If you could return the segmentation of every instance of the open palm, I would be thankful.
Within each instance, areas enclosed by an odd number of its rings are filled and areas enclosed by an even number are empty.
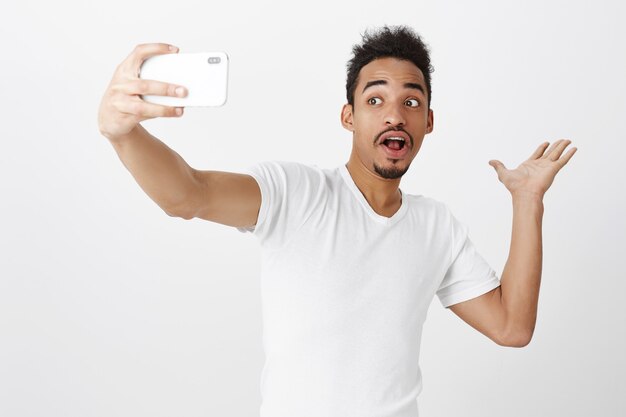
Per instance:
[[[520,194],[533,194],[542,198],[545,193],[551,185],[557,173],[571,158],[578,148],[571,148],[562,158],[561,156],[566,147],[572,142],[570,140],[562,139],[557,141],[546,151],[549,142],[545,142],[539,146],[531,156],[525,161],[520,164],[516,169],[510,170],[505,167],[503,163],[497,160],[492,160],[488,162],[496,171],[499,179],[513,195]]]

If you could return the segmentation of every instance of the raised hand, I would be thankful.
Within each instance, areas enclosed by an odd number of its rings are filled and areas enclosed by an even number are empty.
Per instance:
[[[570,149],[565,155],[561,156],[566,147],[572,142],[566,139],[562,139],[555,142],[546,150],[550,142],[542,143],[530,157],[519,165],[516,169],[510,170],[505,167],[503,163],[497,160],[490,160],[489,164],[496,170],[499,180],[503,183],[513,196],[522,195],[526,195],[537,196],[542,198],[551,185],[556,175],[563,166],[565,166],[577,150],[575,147]]]
[[[166,96],[183,97],[187,94],[186,87],[153,80],[139,79],[139,73],[142,62],[154,55],[177,53],[179,48],[164,43],[138,44],[131,53],[117,68],[109,85],[102,98],[98,116],[99,130],[106,137],[110,139],[127,134],[140,122],[149,119],[159,117],[180,117],[183,113],[183,107],[165,106],[146,102],[139,96],[149,94]]]

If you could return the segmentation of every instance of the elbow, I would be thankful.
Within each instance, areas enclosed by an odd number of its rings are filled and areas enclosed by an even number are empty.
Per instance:
[[[527,332],[519,332],[515,334],[512,334],[506,337],[499,339],[496,343],[501,346],[508,347],[522,348],[528,345],[532,339],[532,330]]]
[[[180,201],[177,204],[165,206],[162,206],[162,208],[168,216],[173,217],[181,218],[185,220],[190,220],[196,217],[198,213],[196,203],[192,197],[188,197]]]
[[[168,216],[172,217],[181,218],[187,220],[194,218],[194,215],[187,212],[184,212],[179,210],[171,209],[167,209],[163,208],[163,210]]]
[[[519,348],[527,346],[532,339],[536,323],[536,315],[530,319],[524,317],[520,318],[519,315],[508,315],[509,320],[505,320],[503,326],[498,334],[498,336],[495,340],[497,344],[506,347],[512,347]],[[518,318],[514,320],[510,318],[514,317]]]

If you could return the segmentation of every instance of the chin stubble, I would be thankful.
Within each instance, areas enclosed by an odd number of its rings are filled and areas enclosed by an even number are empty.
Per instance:
[[[375,172],[379,174],[382,177],[386,179],[396,179],[402,177],[408,170],[409,166],[402,169],[394,166],[386,168],[378,166],[376,163],[373,164]],[[394,160],[392,161],[396,162],[399,160]]]

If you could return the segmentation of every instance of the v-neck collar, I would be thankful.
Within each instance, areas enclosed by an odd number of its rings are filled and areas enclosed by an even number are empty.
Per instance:
[[[390,217],[383,216],[375,212],[357,186],[349,172],[346,166],[342,164],[339,168],[340,173],[346,184],[361,205],[372,219],[381,224],[386,225],[390,225],[394,224],[402,218],[406,212],[408,207],[408,201],[401,189],[399,188],[401,195],[401,204],[399,209]]]

